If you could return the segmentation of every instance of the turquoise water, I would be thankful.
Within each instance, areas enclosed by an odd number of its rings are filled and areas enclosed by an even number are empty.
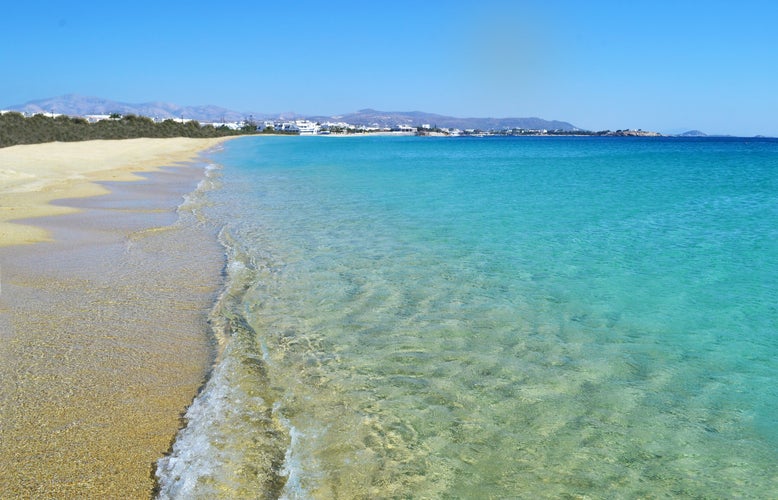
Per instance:
[[[315,138],[259,137],[228,142],[199,197],[202,219],[223,228],[221,236],[229,258],[226,287],[211,320],[224,351],[209,381],[188,412],[189,426],[180,433],[171,456],[159,461],[162,497],[258,496],[292,498],[551,498],[772,497],[778,489],[778,174],[778,141],[731,139],[528,138]]]

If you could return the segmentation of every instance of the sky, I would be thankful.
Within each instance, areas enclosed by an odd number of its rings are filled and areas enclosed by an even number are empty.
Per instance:
[[[656,0],[651,2],[549,0],[545,1],[515,0],[271,1],[261,0],[241,1],[47,1],[5,2],[0,9],[0,108],[71,93],[133,103],[160,101],[184,105],[216,105],[243,112],[266,113],[291,112],[312,115],[339,115],[366,108],[390,111],[423,111],[461,117],[535,117],[566,121],[588,130],[639,128],[673,134],[696,128],[710,134],[778,136],[778,2],[753,0],[727,1]]]

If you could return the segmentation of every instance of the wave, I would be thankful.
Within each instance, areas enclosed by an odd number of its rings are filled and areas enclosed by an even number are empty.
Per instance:
[[[221,172],[223,168],[220,164],[214,163],[209,163],[205,165],[204,174],[204,178],[199,182],[194,191],[184,196],[184,199],[177,209],[180,218],[190,213],[198,223],[203,223],[207,220],[203,210],[210,205],[205,194],[210,191],[221,188]]]
[[[241,312],[244,296],[256,278],[256,267],[246,253],[240,251],[227,230],[223,229],[219,236],[228,253],[227,283],[209,317],[209,322],[220,347],[216,364],[207,383],[185,414],[186,425],[178,434],[170,454],[158,461],[156,473],[160,499],[264,496],[278,498],[288,479],[287,454],[293,436],[288,422],[281,417],[268,377],[268,366],[255,332]]]

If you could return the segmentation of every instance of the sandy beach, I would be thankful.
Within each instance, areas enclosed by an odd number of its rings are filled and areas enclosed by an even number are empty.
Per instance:
[[[49,204],[54,199],[87,197],[108,193],[107,189],[95,181],[125,181],[138,179],[137,173],[152,171],[163,165],[171,165],[193,159],[199,152],[222,142],[225,138],[207,139],[172,138],[168,139],[135,139],[116,141],[105,140],[65,143],[52,143],[14,146],[0,149],[0,246],[39,242],[50,239],[44,230],[34,225],[9,224],[8,221],[73,212],[73,208]]]
[[[220,284],[223,255],[212,228],[183,219],[175,210],[203,178],[204,164],[192,161],[225,139],[138,139],[16,146],[0,150],[0,498],[149,498],[154,487],[153,466],[167,450],[181,422],[179,418],[205,379],[214,353],[207,331],[207,315]]]

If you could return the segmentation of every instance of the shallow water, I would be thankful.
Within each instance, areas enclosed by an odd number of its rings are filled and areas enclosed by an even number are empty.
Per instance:
[[[405,138],[260,138],[233,140],[218,157],[221,189],[202,193],[203,217],[220,226],[228,257],[228,285],[211,317],[225,350],[211,380],[188,413],[190,424],[159,468],[163,497],[232,496],[261,491],[286,498],[465,497],[768,497],[778,490],[778,391],[774,385],[778,363],[778,142],[772,140],[575,138],[455,139]]]

